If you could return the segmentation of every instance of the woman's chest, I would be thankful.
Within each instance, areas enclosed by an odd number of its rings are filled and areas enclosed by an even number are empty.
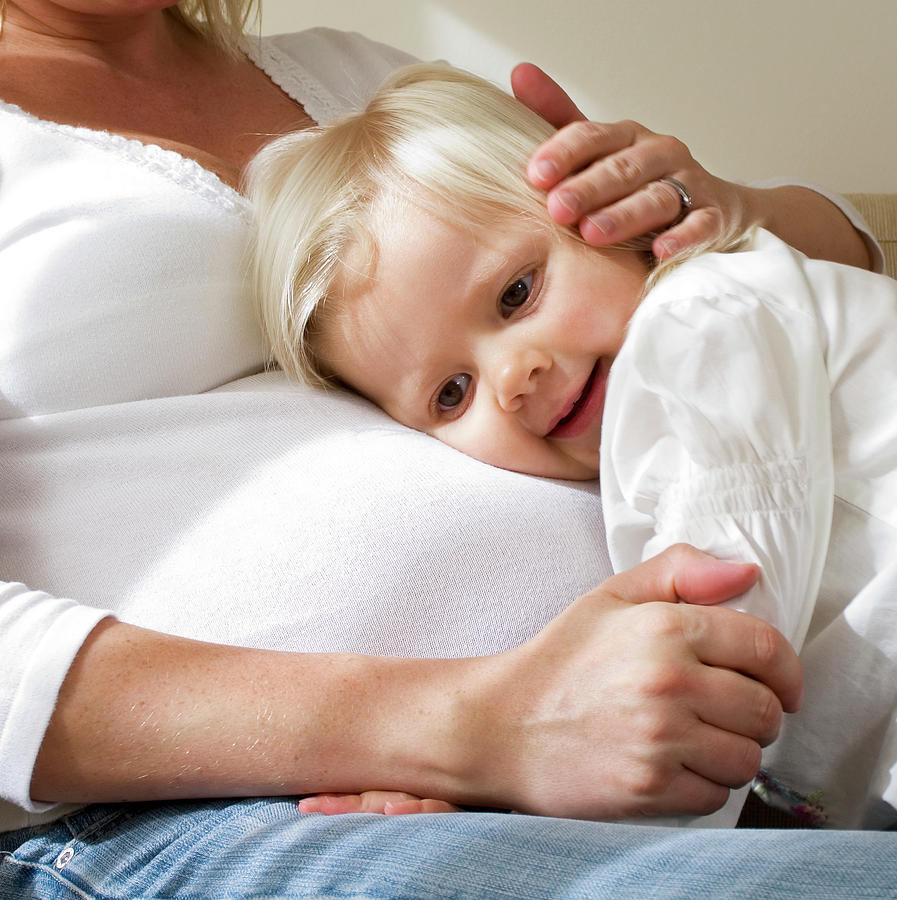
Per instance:
[[[0,419],[206,390],[263,367],[264,354],[253,311],[242,290],[241,265],[248,232],[248,206],[238,193],[191,159],[117,135],[44,123],[12,110],[0,109],[0,165],[5,187],[0,193],[0,334]]]
[[[88,68],[61,68],[54,80],[36,82],[12,66],[0,67],[0,98],[47,122],[108,132],[173,151],[198,163],[232,187],[238,187],[243,169],[258,149],[275,136],[314,124],[301,105],[279,88],[247,58],[209,72],[206,77],[182,78],[156,84]]]

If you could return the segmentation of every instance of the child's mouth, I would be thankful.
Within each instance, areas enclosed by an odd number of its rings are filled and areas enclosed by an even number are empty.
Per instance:
[[[600,358],[589,375],[579,395],[574,402],[571,408],[554,426],[545,437],[552,438],[567,438],[576,436],[586,429],[593,419],[596,412],[600,415],[603,409],[604,399],[604,384],[606,379],[599,377],[599,370],[604,368]],[[599,389],[595,390],[596,384]]]

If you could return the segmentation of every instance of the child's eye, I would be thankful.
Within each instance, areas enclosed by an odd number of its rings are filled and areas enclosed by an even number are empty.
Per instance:
[[[525,304],[529,299],[532,291],[533,279],[533,272],[516,279],[506,287],[500,298],[499,306],[502,315],[506,318]]]
[[[453,411],[464,402],[471,384],[471,378],[469,374],[462,373],[455,375],[443,384],[436,399],[436,405],[440,411]]]

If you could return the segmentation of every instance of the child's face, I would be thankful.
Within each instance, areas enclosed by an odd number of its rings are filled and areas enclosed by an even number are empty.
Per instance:
[[[414,206],[383,231],[375,274],[338,301],[326,319],[316,348],[323,362],[343,381],[378,404],[395,419],[492,465],[536,475],[568,479],[591,479],[598,475],[599,440],[608,370],[623,341],[626,326],[641,297],[648,269],[642,256],[632,251],[591,249],[564,235],[535,228],[486,230],[459,227]]]

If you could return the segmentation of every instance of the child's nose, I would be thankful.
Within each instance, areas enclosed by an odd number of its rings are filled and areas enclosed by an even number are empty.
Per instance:
[[[528,348],[505,353],[497,360],[494,381],[497,399],[500,407],[507,412],[517,412],[523,405],[526,397],[537,390],[539,373],[550,367],[550,359],[544,354],[532,348]]]

